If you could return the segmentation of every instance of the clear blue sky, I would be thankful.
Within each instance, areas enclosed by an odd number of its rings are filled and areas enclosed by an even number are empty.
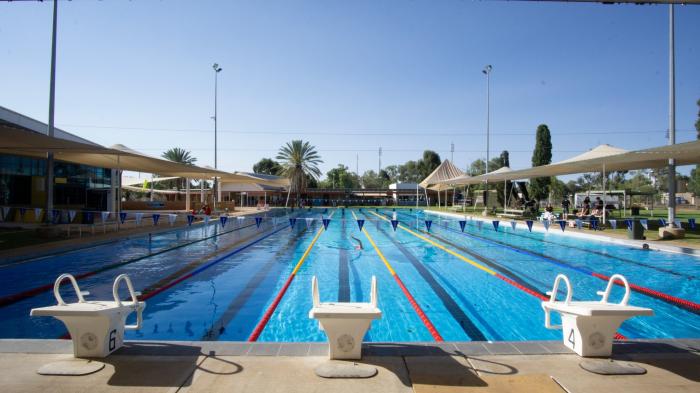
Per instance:
[[[419,157],[423,149],[432,149],[449,159],[450,142],[455,142],[455,163],[462,168],[485,153],[485,78],[481,71],[484,65],[492,63],[492,156],[509,149],[513,168],[529,167],[536,126],[544,122],[552,129],[555,161],[606,142],[629,150],[665,144],[668,121],[668,6],[452,1],[319,1],[77,1],[59,3],[59,30],[56,123],[62,128],[105,145],[120,143],[155,156],[175,145],[191,150],[202,165],[213,164],[213,62],[224,67],[219,79],[219,167],[228,170],[249,170],[260,157],[273,157],[281,144],[294,138],[309,139],[321,152],[324,172],[342,162],[354,169],[358,153],[360,172],[377,168],[377,148],[383,146],[382,165],[397,164]],[[50,51],[51,2],[0,2],[0,105],[46,122],[47,117]],[[676,7],[677,99],[678,142],[693,140],[700,84],[700,6],[680,6]]]

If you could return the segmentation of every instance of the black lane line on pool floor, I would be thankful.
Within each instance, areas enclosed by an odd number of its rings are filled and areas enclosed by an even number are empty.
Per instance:
[[[382,234],[390,240],[409,261],[414,268],[431,288],[435,294],[439,297],[445,307],[459,325],[472,341],[489,341],[483,333],[466,314],[451,296],[433,276],[431,272],[419,261],[417,257],[408,250],[402,244],[389,234],[381,225],[378,229]]]
[[[432,232],[428,232],[419,228],[415,224],[409,222],[408,225],[415,230],[420,232],[425,235],[430,236],[463,252],[473,257],[486,265],[510,278],[517,283],[530,290],[539,293],[544,294],[542,291],[532,284],[528,283],[527,279],[540,285],[547,288],[547,284],[521,273],[516,273],[505,267],[499,264],[494,260],[468,249],[442,237],[437,235]]]
[[[341,246],[339,249],[339,277],[338,298],[338,302],[350,302],[350,286],[349,263],[348,250]],[[349,243],[346,238],[347,234],[345,220],[342,220],[341,229],[341,242]]]
[[[264,279],[268,276],[270,272],[279,261],[284,254],[288,253],[291,247],[297,244],[302,235],[308,231],[305,227],[292,235],[284,246],[279,249],[248,282],[245,287],[233,300],[215,323],[214,322],[200,340],[206,341],[216,341],[225,332],[225,328],[238,314],[254,293],[259,287]]]

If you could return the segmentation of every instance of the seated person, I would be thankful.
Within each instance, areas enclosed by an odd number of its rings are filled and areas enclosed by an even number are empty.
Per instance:
[[[545,209],[541,219],[551,221],[557,218],[555,214],[553,212],[553,207],[550,205],[548,205]]]
[[[588,203],[584,202],[584,204],[581,210],[577,213],[576,212],[576,216],[580,218],[584,218],[590,215],[591,214],[590,210],[590,206]]]

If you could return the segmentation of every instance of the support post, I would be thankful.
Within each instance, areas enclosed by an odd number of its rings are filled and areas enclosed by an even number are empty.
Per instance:
[[[57,17],[58,1],[54,0],[53,15],[52,39],[50,80],[50,89],[48,123],[48,137],[54,138],[55,89],[56,63],[57,25]],[[46,222],[51,223],[53,207],[54,191],[54,156],[53,152],[47,152],[47,159],[46,186]]]
[[[186,192],[185,209],[188,213],[191,209],[191,204],[190,185],[190,178],[185,178],[186,182]]]

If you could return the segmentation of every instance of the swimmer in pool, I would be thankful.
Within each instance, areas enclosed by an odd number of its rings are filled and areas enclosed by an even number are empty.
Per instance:
[[[352,239],[356,241],[357,241],[358,245],[356,246],[356,250],[363,250],[363,245],[360,239],[357,238],[353,236],[351,236]]]

